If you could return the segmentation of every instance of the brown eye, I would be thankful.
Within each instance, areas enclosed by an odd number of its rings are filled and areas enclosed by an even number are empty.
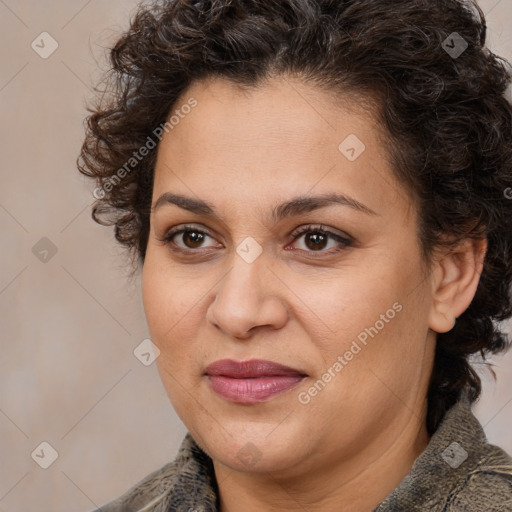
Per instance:
[[[353,244],[351,237],[347,236],[342,236],[318,226],[307,226],[300,231],[292,234],[296,243],[299,239],[303,238],[302,245],[299,249],[305,252],[313,253],[314,252],[322,254],[330,254],[341,251]],[[299,247],[302,244],[298,243]],[[327,248],[329,250],[323,250]]]
[[[211,238],[213,241],[213,238],[205,232],[193,226],[186,226],[170,231],[161,241],[165,242],[171,249],[179,251],[194,251],[203,248],[212,247],[216,244],[204,245],[206,239]]]
[[[305,236],[305,244],[309,249],[314,250],[323,249],[327,244],[328,240],[328,236],[326,236],[322,233],[316,232],[312,232]]]
[[[188,248],[198,248],[203,242],[205,237],[203,233],[198,231],[194,231],[186,230],[188,231],[183,231],[182,236],[182,240]]]

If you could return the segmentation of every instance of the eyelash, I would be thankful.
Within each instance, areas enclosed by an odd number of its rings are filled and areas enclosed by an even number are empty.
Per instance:
[[[320,225],[308,225],[300,228],[291,234],[293,238],[292,243],[299,239],[303,234],[310,233],[321,234],[330,238],[339,243],[342,246],[328,251],[323,250],[311,251],[298,250],[312,254],[319,253],[321,257],[323,255],[331,255],[342,251],[353,244],[353,240],[349,236],[344,237],[329,230]],[[159,240],[169,246],[172,251],[179,252],[186,255],[196,254],[202,249],[184,249],[175,245],[171,240],[176,236],[191,231],[212,237],[206,232],[197,228],[192,225],[185,225],[167,233],[164,237]]]

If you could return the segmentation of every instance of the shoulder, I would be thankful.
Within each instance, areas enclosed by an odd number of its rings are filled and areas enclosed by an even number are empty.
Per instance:
[[[422,454],[416,459],[409,473],[373,512],[426,512],[512,512],[512,458],[501,448],[489,443],[480,423],[473,413],[469,399],[465,395],[448,411]]]
[[[146,476],[118,498],[98,508],[93,512],[137,512],[140,510],[157,511],[166,509],[162,508],[161,502],[165,501],[168,493],[169,485],[172,485],[173,478],[179,469],[178,461],[174,461],[165,465],[159,469]]]
[[[204,512],[215,512],[217,508],[216,484],[213,467],[211,460],[196,443],[188,432],[182,443],[175,460],[148,475],[115,500],[108,503],[92,512],[167,512],[171,510],[182,510],[186,512],[193,510]]]
[[[485,444],[482,448],[479,460],[468,471],[464,480],[460,484],[449,501],[446,512],[478,512],[482,511],[491,512],[512,512],[512,458],[502,449],[491,444]]]

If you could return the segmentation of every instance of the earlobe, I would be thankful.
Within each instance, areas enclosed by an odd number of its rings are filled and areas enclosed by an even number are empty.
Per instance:
[[[434,264],[432,284],[432,301],[429,319],[429,326],[434,332],[442,333],[450,331],[455,325],[456,318],[460,316],[469,306],[475,295],[483,268],[487,245],[486,238],[476,240],[466,239],[456,247],[448,250],[438,258]]]

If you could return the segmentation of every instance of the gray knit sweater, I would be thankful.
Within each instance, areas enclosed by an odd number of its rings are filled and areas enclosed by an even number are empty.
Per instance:
[[[442,512],[512,512],[512,458],[500,448],[488,443],[481,425],[472,413],[468,399],[464,397],[449,410],[424,451],[415,461],[409,473],[373,512],[410,512],[419,511]],[[101,512],[218,512],[218,491],[211,459],[200,448],[187,432],[175,460],[149,475],[116,500],[94,511]]]

